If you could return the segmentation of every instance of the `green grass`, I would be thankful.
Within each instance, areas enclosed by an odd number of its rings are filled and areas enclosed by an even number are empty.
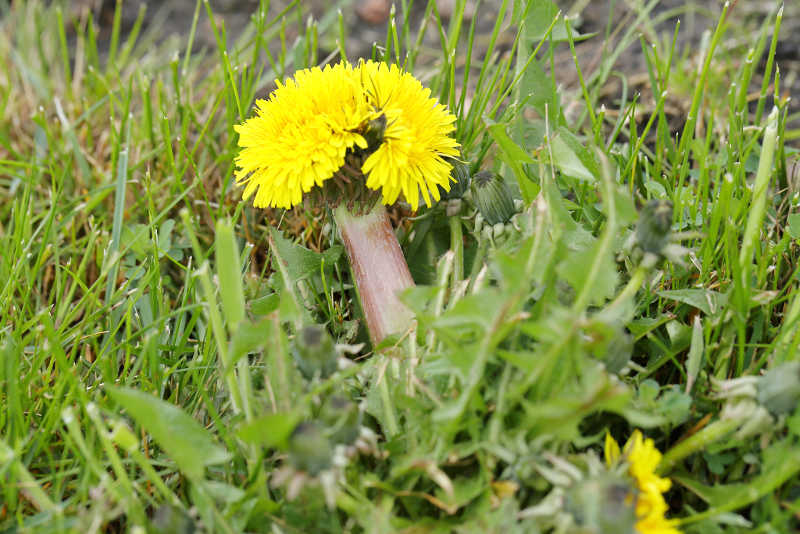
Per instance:
[[[579,35],[549,2],[503,1],[495,25],[483,33],[477,22],[442,21],[434,2],[413,7],[426,15],[422,27],[407,16],[387,25],[387,39],[373,48],[375,58],[398,62],[419,77],[458,117],[456,134],[471,172],[486,168],[502,175],[516,196],[518,213],[507,225],[487,225],[469,194],[406,218],[397,231],[418,286],[405,295],[419,328],[383,353],[371,352],[333,221],[318,209],[256,210],[242,202],[233,178],[237,139],[233,127],[248,116],[255,98],[267,95],[274,79],[352,50],[344,18],[335,8],[313,21],[301,1],[280,8],[262,0],[247,30],[233,40],[207,3],[198,1],[189,37],[164,39],[140,20],[122,33],[118,6],[107,42],[99,43],[97,22],[54,4],[0,1],[0,409],[0,532],[180,532],[189,523],[213,532],[566,532],[595,532],[610,497],[596,487],[606,431],[622,443],[638,427],[666,454],[659,470],[674,481],[666,500],[684,532],[788,532],[800,529],[800,415],[795,409],[800,399],[800,263],[796,131],[776,65],[777,28],[799,10],[776,7],[754,27],[743,0],[717,10],[697,53],[681,45],[682,29],[658,34],[654,2],[638,2],[627,18],[613,14],[601,35]],[[636,86],[617,70],[620,54],[633,46],[642,50],[647,74]],[[304,345],[303,329],[316,323],[339,345]],[[211,24],[218,47],[206,51],[193,42],[198,27]],[[597,61],[584,60],[582,41],[602,50]]]

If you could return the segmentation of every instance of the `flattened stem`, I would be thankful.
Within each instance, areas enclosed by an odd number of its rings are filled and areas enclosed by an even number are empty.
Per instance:
[[[353,215],[343,203],[334,210],[334,216],[350,262],[362,309],[373,345],[377,345],[388,335],[402,333],[410,329],[413,323],[413,313],[398,299],[398,293],[407,288],[414,286],[408,267],[383,205],[375,203],[374,207],[364,215]]]

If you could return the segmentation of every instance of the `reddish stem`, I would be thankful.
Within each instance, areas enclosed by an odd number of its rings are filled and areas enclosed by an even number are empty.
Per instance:
[[[373,345],[378,345],[387,335],[402,333],[410,329],[413,322],[413,314],[398,298],[398,293],[407,288],[414,286],[408,267],[383,205],[376,203],[375,208],[363,215],[353,215],[343,204],[336,208],[334,214],[342,240],[349,258],[362,309]]]

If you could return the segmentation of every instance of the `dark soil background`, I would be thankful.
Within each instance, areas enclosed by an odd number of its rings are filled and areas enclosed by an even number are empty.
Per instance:
[[[683,0],[661,0],[648,18],[657,24],[646,23],[637,29],[645,42],[669,43],[677,20],[681,21],[676,57],[686,57],[694,69],[701,60],[699,46],[704,31],[713,31],[722,10],[722,1],[696,3]],[[564,12],[576,16],[576,27],[582,33],[596,33],[595,37],[576,44],[582,71],[589,74],[601,59],[602,43],[611,19],[610,47],[613,49],[623,30],[635,22],[636,12],[631,6],[645,2],[614,0],[556,0]],[[392,0],[299,0],[304,20],[311,16],[318,20],[338,9],[342,10],[348,29],[347,51],[350,59],[369,56],[373,43],[384,41]],[[791,96],[789,129],[800,129],[800,1],[786,2],[776,58],[781,74],[782,96]],[[728,16],[730,26],[721,47],[730,51],[729,57],[740,63],[757,39],[760,26],[773,12],[777,3],[758,0],[732,0]],[[148,4],[143,29],[155,30],[160,39],[185,38],[189,33],[196,4],[196,0],[167,0]],[[620,53],[614,68],[627,78],[628,92],[641,92],[643,113],[652,101],[646,63],[639,40]],[[209,0],[218,26],[224,22],[229,45],[241,35],[258,5],[258,0]],[[116,0],[76,0],[73,4],[74,15],[93,15],[99,24],[100,43],[110,37]],[[474,17],[478,31],[488,35],[496,21],[501,1],[485,0],[477,10],[474,1],[468,2],[465,18]],[[556,49],[556,64],[565,66],[554,76],[567,92],[577,89],[578,80],[569,49],[565,44]],[[209,20],[204,10],[200,14],[194,50],[213,50],[216,44]],[[692,99],[689,93],[671,95],[665,108],[679,129]],[[611,112],[619,107],[618,99],[622,89],[619,77],[612,77],[602,92],[603,102]],[[124,0],[122,7],[122,33],[133,27],[143,0]],[[427,1],[411,2],[410,20],[414,29],[419,26]],[[437,8],[445,24],[453,11],[455,0],[438,0]],[[334,39],[321,37],[318,58],[325,58],[334,48]],[[438,45],[438,34],[430,24],[424,40],[434,50]],[[273,17],[289,4],[288,0],[273,0],[270,8]],[[758,92],[764,60],[754,77],[751,93]],[[511,43],[514,28],[508,28],[500,40]],[[734,75],[737,65],[728,65]],[[401,21],[404,14],[397,12],[397,19]],[[290,33],[294,24],[287,24]]]

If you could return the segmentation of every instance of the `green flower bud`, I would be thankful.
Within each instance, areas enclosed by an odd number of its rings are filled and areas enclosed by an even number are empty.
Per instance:
[[[363,136],[367,143],[366,153],[371,153],[378,149],[384,137],[387,121],[385,114],[383,114],[378,117],[368,122],[365,130]]]
[[[335,350],[333,340],[324,327],[317,325],[309,325],[301,329],[295,338],[293,356],[302,374],[309,380],[318,375],[323,379],[336,372],[338,356]]]
[[[358,437],[360,432],[362,417],[361,412],[357,404],[339,395],[332,395],[325,403],[320,411],[319,418],[326,428],[326,432],[333,444],[352,444]]]
[[[643,251],[658,254],[662,254],[663,250],[669,242],[673,212],[673,206],[670,201],[660,200],[651,200],[645,205],[640,214],[636,232],[636,239]]]
[[[512,216],[516,213],[511,192],[502,177],[489,171],[480,171],[473,176],[471,186],[473,198],[477,208],[488,224],[492,225],[508,222]]]
[[[190,534],[196,531],[197,528],[193,520],[181,509],[171,505],[166,504],[160,506],[156,509],[150,524],[149,532],[156,534]]]
[[[771,369],[758,379],[757,386],[757,398],[760,404],[765,407],[774,415],[790,414],[800,404],[800,361],[792,361],[780,365]]]
[[[622,534],[634,534],[636,520],[634,490],[629,482],[622,478],[609,474],[593,478],[580,481],[570,487],[566,495],[565,505],[567,509],[581,528],[580,532],[596,534],[602,534],[612,532]]]
[[[462,198],[469,188],[470,184],[470,176],[468,166],[462,161],[452,158],[444,158],[453,165],[449,176],[455,181],[450,181],[450,190],[447,191],[439,185],[440,196],[444,200],[450,200]]]
[[[318,423],[312,421],[298,424],[289,438],[289,461],[297,470],[306,472],[310,475],[315,476],[332,465],[333,451],[331,445],[322,428]]]

